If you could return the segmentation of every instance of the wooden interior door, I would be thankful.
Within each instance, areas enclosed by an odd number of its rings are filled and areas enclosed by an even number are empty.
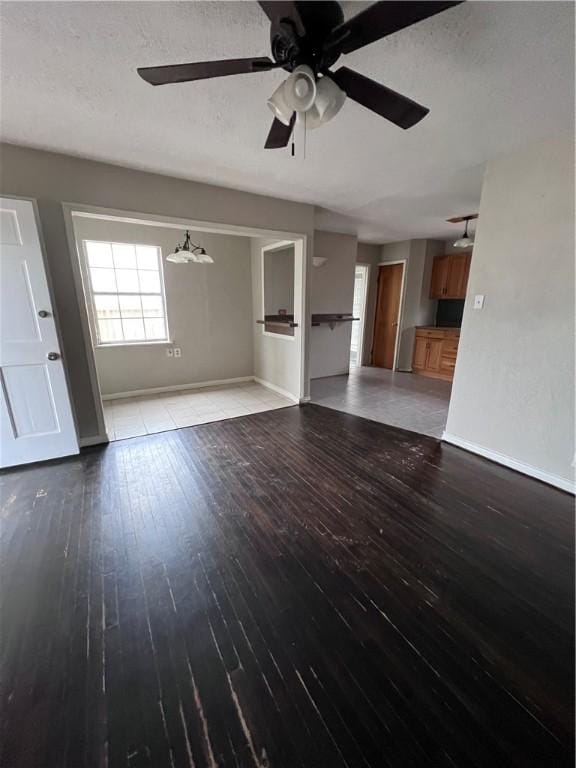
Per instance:
[[[402,280],[404,264],[392,264],[380,266],[378,280],[378,292],[375,323],[372,361],[375,366],[392,369],[394,365],[395,347],[398,328],[401,297]]]

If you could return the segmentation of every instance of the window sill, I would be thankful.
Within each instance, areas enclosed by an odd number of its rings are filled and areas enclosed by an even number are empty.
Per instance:
[[[151,341],[137,341],[131,342],[125,341],[114,343],[103,343],[94,345],[96,349],[106,349],[124,347],[158,346],[172,346],[175,342],[171,340],[163,340],[155,341],[149,340]]]

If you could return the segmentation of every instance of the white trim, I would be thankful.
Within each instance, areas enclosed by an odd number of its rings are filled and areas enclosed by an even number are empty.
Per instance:
[[[400,300],[397,319],[397,328],[395,342],[393,362],[392,372],[398,371],[399,344],[400,334],[403,319],[405,299],[405,289],[407,266],[407,259],[402,259],[398,260],[378,262],[378,271],[380,267],[403,264],[401,287],[400,288]],[[375,322],[378,309],[378,289],[376,295]],[[373,355],[374,339],[372,345],[372,351],[370,363],[373,364]],[[374,334],[376,329],[374,324]]]
[[[299,399],[299,403],[302,404],[308,403],[312,401],[312,398],[309,396],[304,396],[306,397],[302,397]]]
[[[478,455],[526,475],[558,488],[572,494],[576,494],[576,483],[560,476],[546,472],[516,459],[473,443],[444,431],[441,439],[443,441]]]
[[[350,375],[352,370],[353,372],[357,368],[345,368],[340,370],[323,375],[319,376],[311,377],[311,380],[315,381],[326,378],[330,378],[335,376]],[[363,366],[356,366],[359,367],[365,367]]]
[[[95,445],[103,444],[107,444],[110,440],[106,434],[99,434],[97,435],[80,438],[79,443],[80,448],[87,447]]]
[[[282,388],[272,383],[262,379],[255,376],[254,375],[253,380],[265,387],[285,397],[295,403],[300,403],[300,398],[295,397],[293,394]]]
[[[255,380],[255,376],[244,376],[225,379],[215,380],[150,388],[102,395],[101,397],[103,401],[113,400],[141,396],[165,393],[166,392],[213,387],[246,382]]]
[[[121,347],[131,347],[154,346],[176,346],[176,341],[169,339],[165,340],[154,340],[136,341],[132,342],[128,341],[104,343],[93,345],[98,349],[107,349]]]

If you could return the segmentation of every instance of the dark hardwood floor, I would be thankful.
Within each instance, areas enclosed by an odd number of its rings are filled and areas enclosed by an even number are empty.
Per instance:
[[[0,764],[5,768],[39,767],[263,768],[506,767],[573,766],[573,499],[568,495],[434,440],[310,404],[116,443],[73,458],[2,475],[1,564],[2,678]]]

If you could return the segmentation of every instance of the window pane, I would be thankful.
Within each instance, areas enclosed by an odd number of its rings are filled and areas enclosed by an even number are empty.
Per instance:
[[[97,318],[102,319],[109,319],[114,317],[119,318],[120,316],[118,300],[117,296],[101,295],[94,295],[94,301]]]
[[[123,318],[142,318],[142,310],[139,295],[119,295],[120,310]]]
[[[96,292],[116,292],[116,283],[114,271],[113,269],[90,268],[90,272],[93,291]]]
[[[136,248],[138,269],[147,270],[158,270],[158,251],[156,247],[148,246],[137,246]]]
[[[144,317],[162,317],[164,313],[162,298],[160,295],[143,295],[141,298]]]
[[[88,263],[90,267],[97,267],[108,268],[113,266],[111,248],[109,243],[91,242],[85,242],[88,259]]]
[[[164,318],[156,318],[154,319],[146,319],[144,320],[146,332],[146,337],[148,340],[157,339],[166,339],[166,333]]]
[[[124,331],[124,339],[128,341],[145,340],[144,326],[142,319],[129,319],[127,320],[122,320],[122,323]]]
[[[98,319],[98,325],[100,341],[105,343],[122,341],[123,339],[121,320]]]
[[[159,273],[156,271],[139,271],[140,283],[140,291],[147,293],[160,293],[160,286]]]
[[[120,269],[116,269],[116,277],[118,289],[119,292],[131,292],[138,293],[139,291],[138,274],[136,270]]]
[[[114,261],[114,266],[118,269],[136,269],[136,264],[135,249],[133,245],[127,244],[113,244],[112,246]]]

